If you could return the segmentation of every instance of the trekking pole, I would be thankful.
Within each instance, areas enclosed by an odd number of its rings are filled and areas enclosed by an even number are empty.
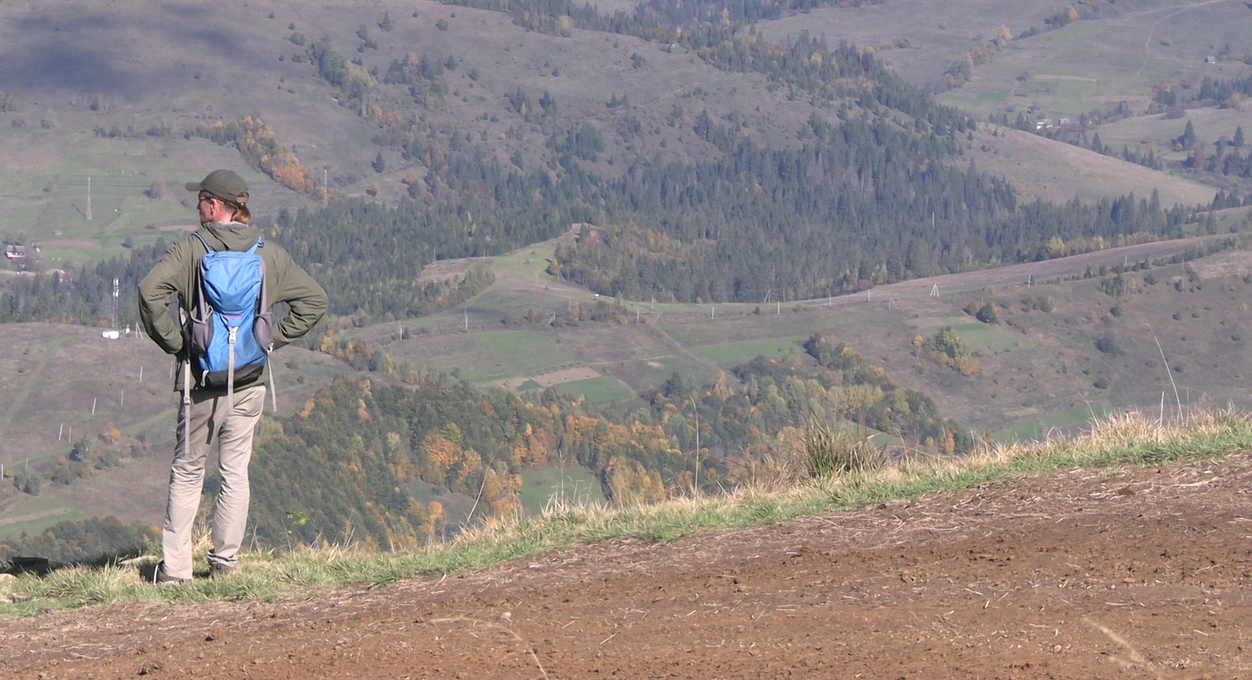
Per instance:
[[[185,460],[189,455],[190,419],[191,400],[190,395],[190,360],[183,362],[183,385],[182,408],[183,414],[182,443],[181,441],[182,454]]]

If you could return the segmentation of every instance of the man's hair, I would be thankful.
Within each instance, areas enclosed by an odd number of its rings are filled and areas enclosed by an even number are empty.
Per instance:
[[[244,224],[250,224],[250,210],[244,205],[215,196],[206,192],[200,192],[200,200],[209,199],[217,201],[229,208],[232,212],[231,221]]]
[[[243,224],[250,224],[250,212],[246,206],[237,204],[227,201],[222,202],[232,209],[232,221]]]

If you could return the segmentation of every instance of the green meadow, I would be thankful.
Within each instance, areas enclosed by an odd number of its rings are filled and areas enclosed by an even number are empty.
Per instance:
[[[612,377],[598,377],[561,383],[553,387],[559,392],[584,397],[589,403],[600,404],[631,398],[637,396],[633,391]]]
[[[605,502],[605,498],[598,479],[586,468],[572,463],[563,469],[558,467],[534,469],[522,471],[523,488],[520,495],[523,508],[529,516],[540,517],[551,501],[566,505],[588,505]]]
[[[473,383],[486,383],[508,378],[545,372],[557,366],[575,361],[572,356],[541,335],[526,330],[501,330],[471,333],[462,338],[459,351],[455,355],[441,357],[442,371],[458,368],[461,376]]]
[[[1017,333],[996,325],[988,324],[960,317],[949,317],[941,319],[925,318],[919,319],[914,322],[923,338],[932,336],[944,326],[952,327],[972,350],[998,352],[1031,349],[1037,347],[1037,343],[1021,333]]]
[[[772,358],[777,355],[801,351],[800,344],[809,336],[786,336],[788,337],[768,338],[690,347],[693,352],[710,361],[718,364],[746,362],[759,355]]]
[[[993,440],[1006,443],[1033,441],[1044,441],[1056,434],[1056,430],[1064,429],[1109,416],[1117,412],[1116,408],[1106,402],[1085,407],[1076,408],[1063,412],[1032,418],[991,434]]]
[[[21,508],[22,514],[15,520],[9,520],[0,525],[0,539],[20,536],[25,533],[35,534],[52,525],[62,521],[83,519],[90,516],[80,509],[66,506],[60,500],[44,495],[26,499]],[[52,483],[44,479],[44,485]]]

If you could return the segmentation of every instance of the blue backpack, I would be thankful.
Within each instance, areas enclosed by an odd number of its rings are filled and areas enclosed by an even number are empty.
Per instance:
[[[228,399],[233,394],[234,384],[254,382],[260,376],[272,347],[273,322],[267,299],[264,260],[255,251],[264,245],[261,239],[246,251],[214,251],[199,234],[193,234],[204,246],[207,252],[200,261],[193,307],[189,316],[190,367],[198,387],[227,388]]]

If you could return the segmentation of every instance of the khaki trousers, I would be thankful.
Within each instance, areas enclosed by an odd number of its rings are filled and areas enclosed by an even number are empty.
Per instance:
[[[222,484],[213,510],[212,529],[212,549],[208,554],[209,563],[234,566],[245,533],[250,496],[248,472],[254,432],[263,408],[266,388],[261,384],[236,390],[233,395],[233,408],[227,413],[228,399],[224,392],[203,392],[192,390],[190,407],[181,407],[177,429],[177,447],[172,464],[166,515],[162,534],[164,569],[168,576],[180,579],[192,579],[192,530],[202,494],[206,457],[215,441],[219,443],[219,468]],[[190,437],[185,448],[182,439],[189,433]]]

